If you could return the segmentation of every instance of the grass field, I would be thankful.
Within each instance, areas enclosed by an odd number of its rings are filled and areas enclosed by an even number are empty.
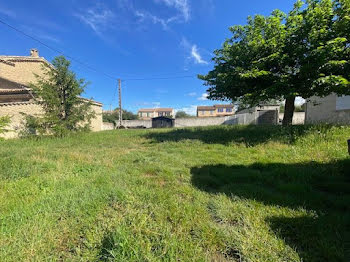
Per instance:
[[[350,159],[347,152],[346,140],[350,138],[350,127],[309,126],[288,128],[276,127],[231,127],[224,126],[196,129],[148,130],[120,130],[76,135],[63,139],[48,138],[37,140],[0,141],[0,261],[253,261],[350,261]]]

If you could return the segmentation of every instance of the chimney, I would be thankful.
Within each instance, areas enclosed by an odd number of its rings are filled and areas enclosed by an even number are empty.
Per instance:
[[[38,50],[33,48],[33,49],[30,50],[30,56],[33,57],[38,58],[39,57],[39,53]]]

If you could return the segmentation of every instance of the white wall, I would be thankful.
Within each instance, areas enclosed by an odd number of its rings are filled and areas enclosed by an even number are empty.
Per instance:
[[[333,94],[326,97],[321,98],[321,97],[311,97],[307,103],[306,110],[306,118],[305,122],[308,123],[320,123],[318,122],[337,124],[350,124],[350,110],[340,110],[340,108],[350,108],[350,100],[347,98],[339,98],[337,95]]]

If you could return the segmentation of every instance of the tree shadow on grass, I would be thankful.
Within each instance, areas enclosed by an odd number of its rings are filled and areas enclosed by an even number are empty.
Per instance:
[[[323,133],[327,132],[332,127],[328,125],[316,126],[307,125],[286,127],[267,125],[261,126],[249,125],[247,126],[215,126],[215,127],[175,129],[165,132],[150,132],[145,135],[146,138],[151,139],[156,142],[178,142],[184,140],[198,140],[208,144],[217,144],[244,143],[248,147],[254,146],[263,143],[270,141],[275,141],[290,144],[288,143],[293,143],[300,137],[306,134],[310,130],[317,130]]]
[[[277,236],[285,240],[287,244],[296,249],[303,261],[349,261],[350,227],[350,159],[324,164],[315,162],[295,164],[263,164],[257,163],[249,166],[237,165],[232,166],[222,165],[210,165],[191,169],[193,185],[202,190],[213,194],[224,193],[230,197],[236,196],[255,200],[271,206],[282,206],[292,208],[304,208],[315,212],[315,216],[295,217],[288,217],[280,216],[267,218],[266,221]]]

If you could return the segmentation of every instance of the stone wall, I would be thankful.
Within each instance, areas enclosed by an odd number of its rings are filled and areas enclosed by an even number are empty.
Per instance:
[[[95,132],[103,130],[102,129],[102,121],[103,123],[102,116],[102,105],[92,103],[92,109],[95,113],[95,117],[91,120],[91,130]]]
[[[38,104],[34,102],[15,102],[13,103],[8,103],[0,104],[0,117],[5,116],[9,116],[11,121],[9,126],[6,129],[9,131],[3,134],[2,133],[2,137],[7,138],[14,138],[18,137],[20,132],[23,128],[24,122],[24,115],[22,114],[27,114],[35,116],[40,116],[43,112],[42,107]],[[102,131],[102,107],[97,104],[93,104],[92,109],[95,113],[95,118],[92,119],[91,124],[91,131]]]
[[[336,106],[337,102],[337,95],[333,94],[323,98],[319,97],[313,97],[308,100],[306,107],[306,114],[305,123],[317,123],[324,122],[322,123],[341,124],[350,124],[350,110],[337,110]]]
[[[2,133],[2,137],[7,138],[14,138],[18,137],[20,131],[23,129],[24,119],[23,113],[26,114],[35,115],[39,115],[43,113],[41,106],[33,102],[17,102],[15,103],[9,103],[0,105],[0,117],[5,116],[9,116],[11,121],[9,126],[6,129],[9,131],[3,134]]]
[[[12,65],[1,63],[0,77],[28,86],[31,83],[35,83],[36,79],[35,74],[43,76],[43,72],[42,68],[47,64],[43,58],[32,58],[28,57],[27,60],[20,60],[12,62],[13,59],[6,59],[15,65]]]

